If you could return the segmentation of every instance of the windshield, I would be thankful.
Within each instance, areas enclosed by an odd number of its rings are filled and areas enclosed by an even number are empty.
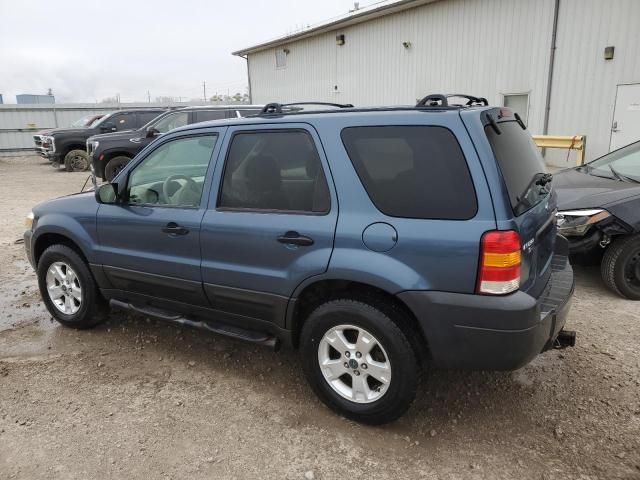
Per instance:
[[[92,119],[88,125],[87,123],[87,127],[93,127],[98,124],[98,123],[102,117],[102,115],[98,116],[92,117]]]
[[[490,125],[484,129],[504,179],[514,213],[520,215],[539,203],[550,192],[547,186],[551,176],[547,176],[544,161],[530,134],[521,127],[517,121],[503,121],[498,124],[500,135]]]
[[[81,128],[84,127],[88,127],[91,121],[94,117],[94,115],[88,115],[77,120],[71,124],[71,127]]]
[[[584,166],[587,173],[597,176],[632,182],[640,182],[640,140],[620,149],[610,153]]]
[[[148,127],[152,127],[160,133],[165,133],[171,130],[188,124],[188,112],[180,111],[172,112],[165,115],[158,119],[149,122]]]

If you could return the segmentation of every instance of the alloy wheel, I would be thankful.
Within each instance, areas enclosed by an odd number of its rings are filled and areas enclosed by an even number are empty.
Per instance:
[[[355,403],[364,404],[373,402],[380,399],[388,390],[391,381],[392,371],[388,355],[380,342],[369,332],[360,327],[352,325],[339,325],[327,331],[320,342],[318,348],[318,358],[319,366],[324,378],[330,387],[342,397]]]
[[[75,271],[67,264],[63,262],[55,262],[50,265],[46,275],[46,282],[47,292],[52,303],[61,313],[68,315],[72,315],[78,312],[82,304],[82,287],[79,279]]]

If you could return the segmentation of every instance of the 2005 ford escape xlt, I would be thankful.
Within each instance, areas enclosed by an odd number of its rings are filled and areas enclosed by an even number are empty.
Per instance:
[[[273,347],[281,343],[300,349],[307,381],[326,405],[350,418],[371,424],[388,422],[404,414],[414,399],[422,361],[446,368],[517,370],[546,349],[573,345],[575,334],[563,330],[574,286],[566,240],[555,231],[556,196],[542,160],[520,118],[508,109],[490,107],[484,99],[463,95],[465,105],[452,105],[448,96],[430,95],[413,107],[356,108],[338,105],[326,110],[302,111],[291,105],[268,104],[256,117],[208,122],[168,132],[139,153],[111,183],[100,186],[95,193],[83,193],[49,201],[34,207],[24,239],[29,259],[36,270],[42,296],[50,313],[66,327],[89,328],[102,320],[108,307],[130,310]]]

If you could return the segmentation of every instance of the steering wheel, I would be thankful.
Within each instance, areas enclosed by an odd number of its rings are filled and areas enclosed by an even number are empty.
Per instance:
[[[169,177],[163,182],[162,188],[163,194],[167,204],[170,204],[169,186],[173,181],[178,180],[185,180],[186,184],[180,187],[173,195],[174,198],[178,192],[188,187],[196,191],[199,189],[196,183],[192,178],[185,175],[180,174],[176,174]]]

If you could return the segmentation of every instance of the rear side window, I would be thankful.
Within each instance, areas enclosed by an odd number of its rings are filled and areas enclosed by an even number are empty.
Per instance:
[[[195,111],[195,123],[197,123],[212,120],[216,120],[228,118],[228,112],[224,110],[210,110],[208,111]]]
[[[477,209],[477,200],[471,176],[463,153],[454,135],[446,128],[434,126],[385,126],[381,127],[352,127],[344,129],[341,134],[343,143],[358,175],[375,206],[383,213],[394,217],[465,220],[475,216]]]
[[[536,181],[547,171],[543,159],[530,134],[526,131],[515,121],[498,122],[499,135],[491,126],[484,127],[486,134],[504,179],[513,211],[517,215],[524,213],[537,204],[548,194],[550,190],[536,186]]]
[[[280,131],[239,133],[234,136],[228,152],[219,202],[219,207],[239,209],[324,213],[328,212],[330,207],[330,196],[321,161],[312,138],[306,131]]]

